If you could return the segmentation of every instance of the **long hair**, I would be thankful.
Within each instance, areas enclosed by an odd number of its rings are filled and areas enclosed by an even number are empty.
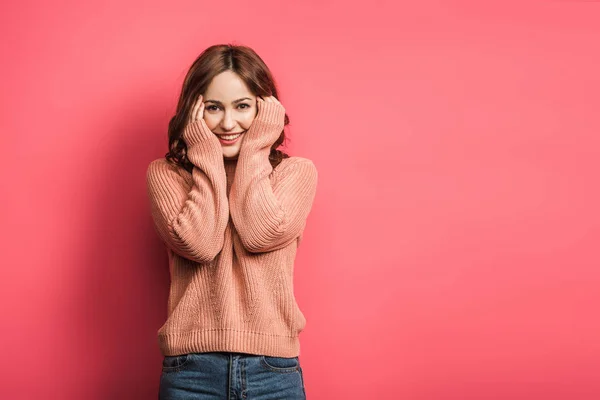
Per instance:
[[[230,70],[238,74],[254,95],[264,97],[272,96],[279,99],[275,81],[268,67],[255,51],[248,47],[240,45],[222,44],[211,46],[204,50],[192,64],[184,80],[175,114],[171,119],[168,126],[169,152],[164,156],[168,161],[181,166],[191,173],[193,165],[187,157],[187,145],[182,138],[183,131],[188,121],[190,113],[199,95],[204,93],[215,76],[225,71]],[[289,158],[289,155],[277,149],[286,139],[284,129],[280,136],[270,148],[269,160],[274,169],[284,158]],[[285,113],[284,122],[284,127],[289,124],[289,117]]]

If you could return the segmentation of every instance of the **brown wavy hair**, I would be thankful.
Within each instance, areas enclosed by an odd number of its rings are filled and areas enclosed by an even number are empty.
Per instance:
[[[187,145],[181,136],[183,132],[194,104],[200,94],[204,93],[215,76],[225,71],[230,70],[238,74],[255,96],[267,97],[272,96],[279,99],[275,81],[268,67],[255,51],[247,46],[228,44],[220,44],[211,46],[204,50],[192,64],[184,80],[175,115],[171,119],[168,126],[169,152],[164,156],[168,161],[181,166],[191,173],[193,165],[187,157]],[[284,129],[281,134],[271,147],[269,160],[274,169],[284,158],[289,158],[289,155],[277,149],[286,139]],[[289,118],[286,112],[284,119],[284,127],[289,124]]]

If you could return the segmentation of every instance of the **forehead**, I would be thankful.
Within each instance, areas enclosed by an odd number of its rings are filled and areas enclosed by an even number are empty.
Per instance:
[[[214,77],[208,87],[205,94],[205,98],[209,98],[227,102],[235,100],[242,97],[249,97],[253,96],[246,84],[237,74],[231,71],[226,71]]]

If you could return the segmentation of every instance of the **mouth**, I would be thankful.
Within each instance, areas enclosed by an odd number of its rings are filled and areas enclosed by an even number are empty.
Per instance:
[[[225,134],[215,133],[221,143],[226,145],[230,145],[236,143],[241,137],[245,132],[246,131],[242,131],[242,132],[233,133],[229,133]]]

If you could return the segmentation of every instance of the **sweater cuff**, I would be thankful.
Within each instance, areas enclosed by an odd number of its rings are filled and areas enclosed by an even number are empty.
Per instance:
[[[273,102],[264,102],[259,106],[261,106],[260,115],[259,119],[267,124],[277,124],[284,120],[285,113],[285,109],[278,104]]]
[[[185,128],[182,136],[186,143],[190,146],[205,142],[212,137],[209,135],[214,135],[205,125],[202,120],[198,120],[194,122],[187,124]]]
[[[215,157],[222,157],[222,148],[216,136],[208,129],[203,121],[199,120],[189,124],[184,128],[184,132],[182,136],[188,147],[188,154],[193,157],[197,155],[211,155]],[[196,159],[189,159],[196,165],[198,165]]]
[[[253,152],[257,149],[270,148],[275,141],[279,138],[284,127],[285,109],[276,103],[265,102],[260,104],[260,108],[258,114],[254,120],[246,135],[247,135],[241,148],[241,153],[249,152]]]

